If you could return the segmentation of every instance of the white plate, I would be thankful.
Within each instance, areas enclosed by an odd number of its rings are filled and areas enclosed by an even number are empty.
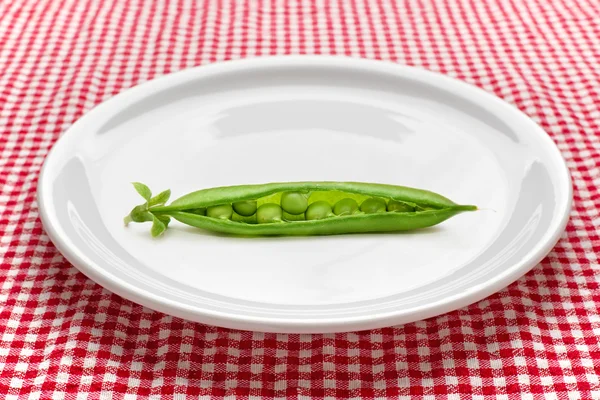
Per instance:
[[[57,143],[46,160],[39,183],[38,198],[43,224],[53,242],[69,261],[96,282],[119,295],[162,312],[195,321],[232,328],[281,332],[330,332],[368,329],[410,322],[444,313],[480,300],[514,281],[538,263],[554,247],[568,220],[572,196],[570,176],[561,155],[548,135],[521,112],[482,90],[439,74],[384,62],[334,57],[272,57],[222,63],[178,72],[135,87],[101,104],[74,124]],[[122,217],[141,200],[129,182],[142,181],[156,193],[170,187],[174,198],[197,189],[224,185],[307,180],[362,181],[405,185],[436,191],[461,204],[475,204],[486,210],[458,215],[434,228],[411,233],[292,238],[233,238],[207,233],[174,222],[163,238],[151,239],[148,224],[123,225]]]

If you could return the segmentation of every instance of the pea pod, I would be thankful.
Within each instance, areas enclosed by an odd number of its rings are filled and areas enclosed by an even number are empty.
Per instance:
[[[219,233],[247,236],[296,236],[403,231],[424,228],[436,225],[462,212],[478,210],[475,205],[460,205],[441,195],[430,191],[403,186],[375,183],[349,182],[280,182],[274,183],[217,187],[191,192],[166,205],[165,195],[155,206],[149,189],[136,182],[136,190],[147,199],[146,203],[136,207],[125,219],[125,223],[153,221],[152,236],[159,236],[168,226],[156,221],[159,216],[163,221],[170,217],[184,224]],[[243,218],[213,217],[214,213],[205,214],[196,210],[231,209],[242,202],[252,202],[256,205],[258,218],[249,215]],[[376,198],[381,204],[375,212],[367,208],[336,214],[330,210],[336,204],[369,204]],[[290,206],[290,193],[303,195],[293,195],[301,200],[306,197],[306,205]],[[281,208],[300,214],[293,219],[281,218]],[[402,208],[389,206],[398,202],[406,206]],[[268,209],[274,216],[264,217]],[[147,218],[137,218],[141,211]],[[386,212],[386,202],[390,210]],[[316,215],[314,210],[321,210]]]

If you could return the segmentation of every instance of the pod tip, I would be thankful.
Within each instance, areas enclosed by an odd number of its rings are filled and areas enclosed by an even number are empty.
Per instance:
[[[457,210],[458,211],[474,211],[481,210],[481,209],[474,205],[459,205],[453,208]]]

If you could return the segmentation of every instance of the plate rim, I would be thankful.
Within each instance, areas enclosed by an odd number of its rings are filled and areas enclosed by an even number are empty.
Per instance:
[[[558,242],[568,223],[573,202],[573,183],[569,168],[557,145],[548,133],[530,117],[518,108],[492,93],[466,81],[420,67],[400,64],[392,61],[333,55],[279,55],[275,56],[259,56],[211,63],[165,74],[130,87],[101,102],[83,114],[60,135],[47,153],[39,174],[36,193],[39,214],[44,230],[63,257],[86,276],[110,291],[124,298],[157,311],[196,322],[235,329],[282,333],[329,333],[381,328],[431,318],[476,303],[509,285],[527,273],[547,256]],[[144,97],[188,79],[201,79],[212,74],[241,71],[254,68],[279,67],[333,67],[351,69],[355,71],[382,72],[400,77],[419,76],[429,78],[431,83],[440,89],[459,88],[463,97],[479,96],[484,102],[483,106],[491,105],[501,108],[535,128],[531,134],[536,135],[545,142],[558,168],[563,172],[561,177],[554,177],[565,192],[565,202],[556,206],[561,218],[554,218],[547,234],[547,240],[540,239],[521,262],[513,264],[502,273],[497,275],[475,290],[449,295],[440,300],[411,308],[391,311],[380,311],[365,316],[329,316],[323,319],[312,318],[280,318],[233,314],[225,312],[203,309],[153,294],[111,274],[92,261],[88,260],[75,246],[69,246],[68,239],[57,227],[57,222],[52,215],[52,208],[45,194],[46,176],[59,148],[72,140],[78,127],[99,116],[112,105],[129,98],[135,103]]]

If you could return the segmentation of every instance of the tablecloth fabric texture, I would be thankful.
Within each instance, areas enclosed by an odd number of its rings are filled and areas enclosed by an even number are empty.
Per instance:
[[[600,188],[600,2],[593,0],[359,0],[155,1],[133,0],[7,0],[0,3],[0,393],[7,399],[105,399],[226,397],[307,398],[414,398],[585,399],[600,398],[599,228]],[[470,82],[518,107],[547,130],[568,162],[574,185],[574,207],[568,227],[555,249],[529,273],[505,289],[469,307],[420,322],[378,330],[337,334],[287,335],[227,330],[186,321],[153,311],[116,296],[85,277],[61,256],[42,229],[35,200],[36,183],[43,160],[61,133],[88,110],[125,89],[161,75],[186,68],[226,60],[279,54],[331,54],[386,60],[439,72]]]

